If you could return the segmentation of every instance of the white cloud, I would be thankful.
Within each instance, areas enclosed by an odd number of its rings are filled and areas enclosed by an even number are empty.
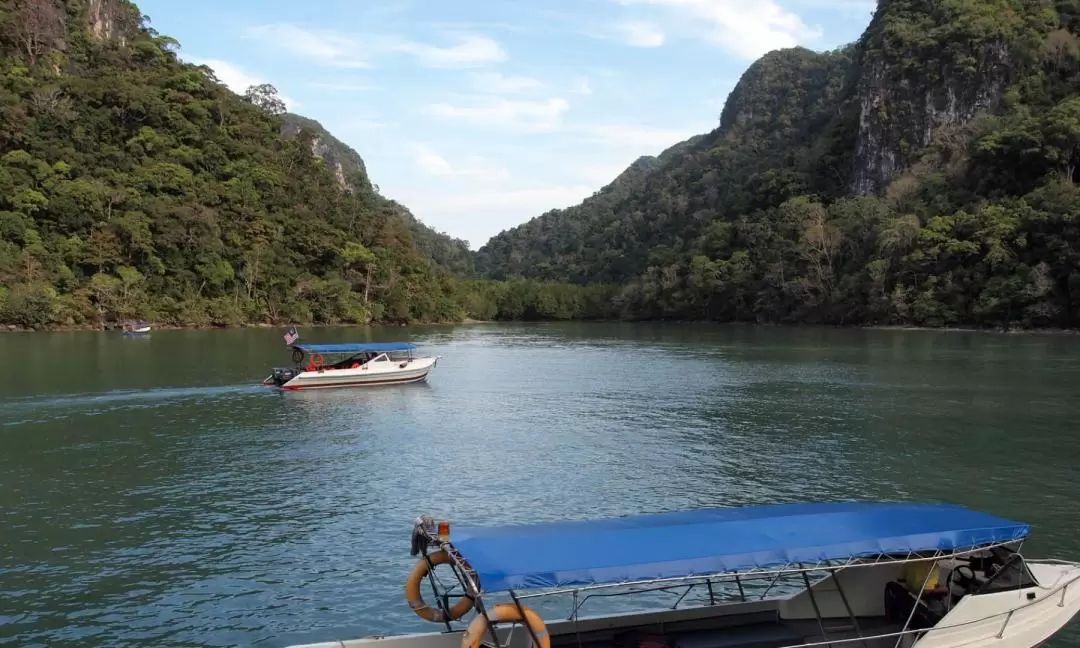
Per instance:
[[[618,123],[595,124],[582,129],[580,136],[582,140],[598,143],[617,148],[628,148],[637,150],[644,154],[657,154],[667,148],[704,131],[693,128],[674,129],[670,128],[653,128],[634,124]]]
[[[454,45],[442,47],[406,40],[389,41],[387,49],[416,57],[421,64],[429,67],[442,68],[475,67],[506,61],[508,56],[499,43],[490,38],[482,36],[459,36],[459,42]]]
[[[431,175],[442,176],[448,176],[453,175],[454,170],[451,164],[444,158],[426,145],[419,144],[414,146],[414,161],[417,167],[422,171]]]
[[[627,21],[615,25],[615,29],[621,34],[627,44],[635,47],[650,48],[663,46],[665,39],[665,34],[658,27],[651,23],[643,21]]]
[[[345,122],[344,127],[353,130],[374,130],[386,128],[388,125],[387,123],[377,119],[360,117],[350,119]]]
[[[586,95],[591,95],[593,92],[590,79],[587,77],[580,77],[573,83],[572,90],[575,94]]]
[[[509,57],[498,42],[483,35],[451,34],[452,45],[438,46],[397,37],[377,36],[348,36],[331,30],[307,28],[292,24],[280,23],[253,27],[248,30],[248,37],[261,41],[275,49],[331,67],[350,68],[370,68],[374,58],[391,54],[402,54],[414,57],[423,66],[438,68],[475,67],[505,61]]]
[[[313,30],[286,23],[264,25],[253,27],[248,30],[248,36],[263,42],[274,49],[319,62],[327,66],[349,68],[365,68],[370,66],[369,58],[358,41],[330,30]]]
[[[788,0],[791,4],[808,8],[830,10],[848,14],[852,12],[863,12],[863,14],[873,14],[877,7],[877,0]],[[868,16],[856,14],[853,18],[862,21]]]
[[[437,152],[428,144],[416,143],[411,145],[414,156],[414,162],[420,170],[430,175],[442,177],[450,177],[469,178],[487,183],[492,182],[510,180],[510,174],[505,168],[493,166],[485,158],[475,155],[466,156],[460,163],[453,163]]]
[[[314,82],[309,84],[311,87],[340,92],[365,92],[374,90],[378,87],[362,82]]]
[[[526,76],[508,76],[495,72],[473,73],[472,78],[474,87],[480,92],[492,94],[515,94],[535,92],[546,88],[546,84],[538,79]]]
[[[411,187],[400,191],[391,189],[388,194],[408,206],[412,212],[426,223],[439,229],[452,230],[454,235],[469,241],[472,248],[477,249],[499,232],[554,208],[563,208],[579,203],[594,192],[596,188],[588,185],[571,185],[549,184],[514,188],[494,187],[442,191],[420,190]]]
[[[565,186],[561,185],[555,185],[505,190],[474,192],[438,196],[438,201],[445,209],[460,210],[487,208],[494,208],[522,211],[530,218],[551,209],[566,207],[579,203],[596,191],[593,187],[582,185]]]
[[[637,157],[633,157],[617,162],[599,162],[582,164],[574,169],[575,173],[585,182],[598,189],[610,183],[620,174],[628,168]]]
[[[432,104],[427,107],[427,112],[438,117],[487,126],[495,126],[528,132],[554,131],[561,127],[563,115],[569,110],[569,104],[565,99],[559,98],[532,101],[485,97],[480,101],[474,101],[467,105],[453,104],[444,102]]]
[[[774,0],[757,0],[751,3],[744,0],[612,0],[623,5],[643,5],[665,8],[682,18],[687,30],[699,33],[702,37],[747,59],[755,59],[772,50],[795,46],[804,41],[819,38],[821,31],[807,26],[798,15],[783,8]],[[707,27],[701,32],[702,24]]]
[[[192,64],[209,67],[214,73],[215,77],[235,93],[243,95],[250,86],[270,83],[264,78],[249,72],[233,64],[219,60],[187,57],[183,59]],[[295,109],[298,104],[293,99],[279,92],[279,97],[285,104],[287,109],[291,111]]]

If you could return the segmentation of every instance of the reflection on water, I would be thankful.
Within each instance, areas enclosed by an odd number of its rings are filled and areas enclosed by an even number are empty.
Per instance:
[[[1080,374],[1080,339],[936,333],[627,325],[522,325],[368,331],[324,330],[306,336],[328,342],[408,336],[442,358],[427,384],[285,393],[258,385],[268,368],[286,360],[277,331],[157,332],[145,343],[92,333],[0,337],[0,355],[25,371],[0,375],[0,525],[0,640],[21,645],[281,645],[373,634],[433,629],[413,615],[402,598],[411,521],[420,512],[448,517],[460,524],[489,524],[653,512],[686,507],[855,498],[950,500],[1032,522],[1036,534],[1025,548],[1034,555],[1080,556],[1075,530],[1074,468],[1080,441],[1071,431],[1080,408],[1074,389]],[[625,600],[590,600],[585,612],[625,608]],[[570,611],[565,600],[549,611],[559,617]]]

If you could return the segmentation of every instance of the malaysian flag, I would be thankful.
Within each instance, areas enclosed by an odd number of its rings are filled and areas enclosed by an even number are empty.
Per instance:
[[[284,334],[283,338],[287,346],[295,343],[299,339],[299,335],[294,325]]]

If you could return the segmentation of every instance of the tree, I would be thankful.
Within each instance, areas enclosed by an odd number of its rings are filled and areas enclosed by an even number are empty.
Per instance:
[[[13,0],[13,18],[14,36],[31,66],[36,65],[39,58],[55,47],[63,32],[63,11],[55,0]]]
[[[1044,120],[1043,127],[1047,157],[1062,173],[1066,179],[1075,180],[1077,169],[1080,164],[1080,97],[1073,97],[1060,103],[1051,110]]]
[[[277,89],[272,84],[261,84],[257,85],[249,86],[244,95],[244,99],[272,115],[279,115],[286,112],[287,107],[283,100],[279,97]]]

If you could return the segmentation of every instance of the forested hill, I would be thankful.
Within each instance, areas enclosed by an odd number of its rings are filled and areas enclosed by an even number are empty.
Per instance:
[[[303,129],[311,133],[313,152],[326,162],[342,187],[352,192],[367,193],[378,193],[378,187],[371,184],[363,159],[356,151],[332,135],[317,121],[291,113],[283,113],[282,118],[282,134],[287,137],[296,137]],[[443,269],[460,276],[470,276],[474,273],[473,256],[466,241],[438,232],[419,221],[404,205],[391,201],[394,210],[407,222],[417,249]]]
[[[863,37],[847,48],[822,54],[799,48],[773,52],[751,65],[727,100],[717,130],[680,145],[653,163],[632,167],[630,175],[569,210],[553,211],[493,238],[477,255],[477,265],[488,277],[625,284],[615,304],[626,317],[866,324],[1078,326],[1080,314],[1080,0],[882,0]]]
[[[668,148],[658,156],[641,156],[610,183],[602,188],[581,205],[561,210],[552,210],[520,226],[495,236],[475,254],[476,271],[482,275],[499,280],[517,277],[526,277],[546,281],[556,279],[580,284],[601,281],[621,281],[634,274],[635,261],[627,256],[623,241],[600,223],[620,223],[621,217],[614,210],[640,191],[647,176],[700,143],[701,135]]]
[[[260,86],[239,97],[214,79],[212,71],[178,61],[175,41],[150,28],[136,6],[123,0],[0,0],[0,322],[28,327],[97,326],[124,318],[145,317],[166,324],[196,325],[253,322],[417,321],[456,320],[471,314],[500,315],[505,288],[462,281],[444,269],[468,270],[462,244],[422,226],[404,207],[377,194],[358,155],[309,120],[286,114],[272,87]],[[540,292],[515,302],[518,313]]]

